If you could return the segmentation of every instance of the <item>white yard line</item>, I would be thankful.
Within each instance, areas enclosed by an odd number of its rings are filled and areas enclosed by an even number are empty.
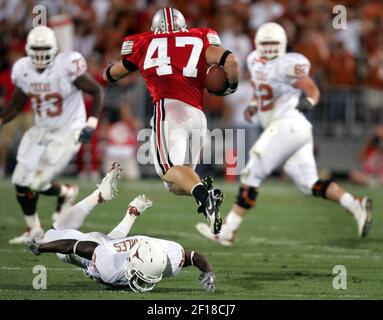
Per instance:
[[[5,266],[1,266],[0,268],[1,270],[12,271],[30,270],[33,268],[29,267],[21,267]],[[74,268],[70,268],[50,267],[45,268],[49,271],[82,271],[82,269],[80,268],[72,267]]]

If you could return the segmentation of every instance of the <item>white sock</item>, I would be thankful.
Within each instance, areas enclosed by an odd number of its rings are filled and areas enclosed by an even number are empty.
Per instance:
[[[66,229],[78,229],[83,223],[88,214],[89,214],[98,203],[99,195],[99,190],[96,190],[90,195],[66,211],[62,212],[57,220],[53,225],[55,229],[59,230]]]
[[[133,214],[130,214],[128,210],[125,216],[121,222],[108,234],[109,237],[113,239],[117,239],[126,237],[129,233],[129,232],[137,217]]]
[[[32,228],[41,227],[41,223],[39,217],[37,213],[36,213],[32,215],[24,215],[26,223],[28,226],[28,227],[32,229]]]
[[[226,218],[225,223],[229,228],[230,230],[235,231],[238,229],[243,219],[243,217],[239,215],[232,210],[232,212],[231,210]]]
[[[341,206],[350,211],[351,213],[353,208],[353,207],[355,203],[355,198],[349,193],[345,192],[341,197],[339,202]]]

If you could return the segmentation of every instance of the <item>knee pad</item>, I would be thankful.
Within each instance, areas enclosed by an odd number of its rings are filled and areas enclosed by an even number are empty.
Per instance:
[[[317,197],[327,198],[326,197],[326,192],[328,188],[333,182],[332,180],[319,180],[313,185],[312,190],[312,194]]]
[[[249,209],[255,205],[256,198],[258,194],[257,189],[257,188],[249,186],[243,185],[239,187],[239,192],[236,199],[236,204],[245,209]]]

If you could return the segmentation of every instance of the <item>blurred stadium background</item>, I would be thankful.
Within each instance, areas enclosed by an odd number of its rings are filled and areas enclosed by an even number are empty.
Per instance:
[[[257,126],[250,126],[244,121],[242,112],[251,96],[250,84],[244,71],[246,55],[254,48],[253,37],[260,24],[269,21],[277,21],[286,28],[289,41],[289,49],[303,53],[312,63],[311,73],[320,87],[322,95],[320,103],[314,112],[307,117],[314,123],[318,164],[322,171],[343,175],[358,167],[358,153],[376,125],[383,123],[383,4],[378,0],[344,0],[340,2],[347,8],[347,29],[337,31],[332,27],[333,7],[340,1],[320,0],[258,0],[198,0],[194,1],[136,0],[0,0],[0,108],[5,107],[11,96],[10,69],[15,60],[24,54],[25,37],[32,25],[33,7],[38,4],[44,5],[48,12],[48,23],[56,29],[63,47],[79,51],[86,57],[90,73],[106,88],[106,102],[101,125],[91,145],[83,148],[67,173],[78,173],[82,176],[97,178],[110,158],[120,157],[127,160],[131,179],[155,174],[152,166],[137,166],[133,156],[137,147],[135,136],[138,129],[149,126],[149,120],[152,115],[150,97],[142,79],[138,74],[111,86],[104,84],[101,75],[107,62],[119,57],[120,46],[125,35],[149,31],[153,13],[159,8],[168,5],[174,6],[183,12],[190,27],[211,27],[219,31],[224,46],[234,51],[241,63],[243,77],[239,92],[225,99],[206,95],[205,105],[210,128],[246,128],[247,141],[246,148],[249,148],[259,133]],[[31,122],[30,106],[26,106],[23,115],[4,128],[0,141],[0,175],[11,174],[16,150],[22,132]],[[215,176],[225,173],[222,164],[203,169],[214,171]]]

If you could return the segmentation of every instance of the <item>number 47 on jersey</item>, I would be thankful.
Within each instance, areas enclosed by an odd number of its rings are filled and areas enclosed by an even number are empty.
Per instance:
[[[170,63],[170,59],[171,59],[168,55],[168,41],[173,41],[173,39],[163,38],[154,38],[151,42],[149,46],[145,57],[144,66],[144,70],[151,68],[156,67],[156,72],[158,76],[168,75],[173,73],[172,67]],[[193,47],[189,58],[187,64],[183,69],[183,75],[186,77],[197,77],[197,66],[203,47],[203,42],[200,38],[194,37],[184,37],[175,37],[175,47],[184,47],[187,45],[192,45]],[[153,56],[156,51],[158,52],[157,58],[153,58]]]

